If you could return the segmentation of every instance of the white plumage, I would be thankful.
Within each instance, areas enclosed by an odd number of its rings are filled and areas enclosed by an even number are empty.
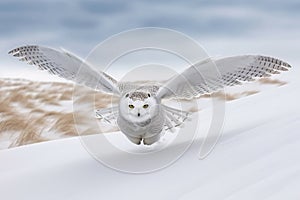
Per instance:
[[[148,86],[143,86],[132,83],[128,83],[118,82],[106,73],[95,70],[90,65],[74,55],[64,50],[60,51],[45,47],[37,46],[24,46],[11,50],[9,53],[21,60],[37,66],[42,70],[46,70],[52,74],[57,75],[68,80],[71,80],[78,84],[84,85],[95,90],[113,94],[120,97],[119,105],[116,107],[101,109],[96,111],[96,117],[109,122],[115,119],[120,129],[132,143],[138,144],[143,143],[149,145],[156,142],[160,139],[163,128],[168,130],[183,123],[188,116],[188,112],[175,109],[161,104],[161,100],[167,98],[188,99],[197,97],[201,95],[215,92],[224,87],[240,84],[246,81],[251,81],[261,77],[267,77],[273,74],[277,74],[283,71],[287,71],[291,66],[287,63],[275,58],[256,55],[248,55],[236,56],[213,60],[214,59],[208,59],[195,64],[188,68],[180,74],[173,77],[164,84],[159,83]]]

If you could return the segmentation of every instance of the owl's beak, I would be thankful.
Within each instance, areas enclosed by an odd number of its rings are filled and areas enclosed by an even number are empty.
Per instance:
[[[139,116],[137,117],[140,117],[140,113],[136,114]]]

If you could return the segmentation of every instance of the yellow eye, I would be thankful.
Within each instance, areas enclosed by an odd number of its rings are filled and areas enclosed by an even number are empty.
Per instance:
[[[149,107],[148,106],[150,105],[147,104],[143,105],[143,109],[144,107],[145,109]]]
[[[131,104],[130,103],[129,108],[133,109],[134,107],[135,106]]]

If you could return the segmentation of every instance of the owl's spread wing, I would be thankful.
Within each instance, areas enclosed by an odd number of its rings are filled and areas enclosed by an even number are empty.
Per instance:
[[[164,105],[163,106],[166,115],[165,122],[164,127],[165,125],[165,130],[171,130],[171,132],[174,127],[178,127],[182,125],[185,121],[189,117],[190,113],[185,111],[180,110]]]
[[[94,69],[88,64],[83,61],[79,58],[69,52],[62,50],[60,51],[46,47],[38,46],[32,46],[23,46],[9,51],[9,53],[16,57],[20,57],[20,60],[36,66],[42,70],[46,70],[50,73],[66,79],[73,81],[78,84],[84,85],[93,89],[98,90],[105,92],[119,95],[119,90],[117,86],[117,81],[105,73],[103,72],[99,72]]]
[[[287,71],[291,66],[287,63],[275,58],[263,56],[249,55],[243,55],[241,56],[235,56],[214,60],[208,59],[191,66],[182,73],[172,78],[158,90],[157,95],[158,99],[167,98],[181,98],[188,99],[205,94],[213,93],[226,86],[231,86],[239,84],[245,81],[252,81],[260,77],[267,77],[273,74],[277,74],[283,71]]]
[[[114,107],[103,108],[101,109],[95,110],[96,118],[97,118],[105,122],[110,124],[115,125],[117,124],[117,120],[119,113],[119,111],[118,106],[114,106]]]

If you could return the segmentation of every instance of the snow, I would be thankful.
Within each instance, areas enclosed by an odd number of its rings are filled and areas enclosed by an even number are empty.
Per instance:
[[[203,133],[199,135],[182,157],[168,167],[151,173],[141,174],[133,174],[120,172],[109,168],[99,162],[87,152],[80,138],[76,137],[23,146],[0,151],[0,190],[2,199],[70,199],[74,200],[79,199],[187,199],[231,200],[254,199],[282,200],[283,199],[296,200],[300,198],[299,186],[300,182],[300,108],[299,81],[297,77],[300,69],[294,68],[289,72],[280,77],[290,83],[279,87],[265,87],[263,92],[232,101],[226,103],[226,117],[223,129],[223,135],[213,151],[203,160],[198,159]],[[119,132],[104,135],[112,142],[120,145],[120,148],[134,151],[135,146],[131,146]],[[211,108],[205,108],[200,111],[200,124],[199,131],[205,131],[209,126]],[[173,136],[167,135],[163,140],[167,142]],[[142,147],[136,152],[144,152],[148,147]],[[99,135],[88,136],[96,140]]]

